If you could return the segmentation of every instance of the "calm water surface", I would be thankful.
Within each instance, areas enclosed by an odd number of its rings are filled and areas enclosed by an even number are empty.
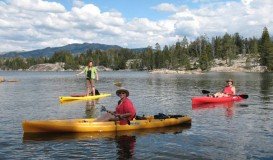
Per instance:
[[[245,73],[212,73],[201,75],[167,75],[151,74],[144,72],[123,72],[100,72],[100,80],[97,84],[98,91],[109,93],[113,96],[95,101],[79,101],[62,104],[58,103],[58,96],[76,93],[83,93],[85,89],[85,81],[83,77],[76,77],[74,72],[0,72],[0,76],[4,76],[7,79],[19,79],[17,83],[0,83],[0,159],[57,159],[61,158],[70,159],[160,159],[273,159],[273,74]],[[119,98],[115,94],[116,86],[112,84],[116,81],[121,81],[130,92],[130,97],[136,106],[139,115],[152,115],[160,113],[171,114],[184,114],[192,117],[192,125],[187,127],[175,127],[152,130],[102,134],[56,134],[34,135],[24,135],[21,126],[22,120],[46,119],[62,119],[96,117],[102,114],[99,110],[102,104],[113,110]],[[238,93],[245,93],[249,95],[249,99],[236,103],[221,104],[196,107],[191,106],[191,97],[201,95],[201,90],[205,89],[214,92],[221,89],[225,80],[230,78],[234,79]]]

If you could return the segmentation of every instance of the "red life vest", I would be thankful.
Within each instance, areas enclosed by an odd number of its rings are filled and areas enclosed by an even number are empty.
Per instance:
[[[223,91],[223,93],[230,95],[234,95],[233,90],[232,92],[232,87],[230,86],[226,86]]]

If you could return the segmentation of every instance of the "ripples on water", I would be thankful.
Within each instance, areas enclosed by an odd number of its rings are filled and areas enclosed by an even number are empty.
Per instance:
[[[85,89],[85,79],[76,77],[74,72],[0,72],[0,76],[4,76],[7,79],[19,79],[18,83],[0,83],[0,120],[1,124],[0,133],[0,157],[4,159],[22,159],[26,158],[37,159],[126,159],[130,158],[137,159],[269,159],[273,158],[273,105],[272,101],[273,95],[273,74],[244,73],[213,73],[201,75],[165,75],[151,74],[144,72],[101,72],[97,88],[102,92],[110,92],[113,96],[96,101],[78,101],[61,104],[57,101],[59,96],[75,93],[83,93]],[[57,119],[80,118],[91,118],[101,115],[100,106],[105,105],[109,109],[114,109],[118,99],[115,95],[116,86],[112,84],[116,81],[121,81],[130,92],[130,96],[138,110],[138,114],[153,115],[158,113],[175,114],[186,114],[192,116],[192,126],[167,128],[151,130],[105,134],[43,134],[35,135],[23,134],[21,126],[22,119]],[[234,79],[236,87],[238,93],[249,94],[249,99],[241,102],[235,103],[208,105],[200,107],[191,106],[190,98],[200,94],[201,88],[214,92],[220,90],[228,78]]]

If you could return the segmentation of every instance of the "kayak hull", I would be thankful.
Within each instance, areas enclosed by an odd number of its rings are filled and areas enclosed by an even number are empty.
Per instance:
[[[191,128],[191,125],[175,125],[177,126],[173,126],[158,128],[154,128],[142,130],[118,131],[120,132],[94,132],[74,133],[24,133],[23,136],[23,143],[27,143],[30,141],[50,141],[54,140],[54,141],[58,140],[58,141],[75,139],[78,140],[88,140],[109,139],[114,139],[126,137],[133,137],[137,136],[137,137],[150,135],[151,134],[161,133],[162,134],[175,134],[180,133]]]
[[[101,98],[109,96],[111,96],[111,94],[103,93],[102,94],[93,96],[63,96],[59,97],[59,101],[62,102],[68,101],[81,100],[92,100]]]
[[[73,133],[80,132],[104,132],[123,131],[143,129],[157,128],[170,126],[174,126],[184,124],[190,124],[191,122],[191,118],[187,116],[180,117],[176,118],[160,119],[154,119],[154,116],[150,116],[146,118],[148,119],[142,120],[134,120],[130,121],[130,125],[126,124],[127,125],[120,125],[117,121],[117,123],[113,121],[103,122],[94,122],[95,119],[82,119],[60,120],[42,120],[24,121],[23,120],[22,125],[24,133],[33,133],[54,132],[54,133],[61,132],[75,132]]]
[[[243,98],[239,96],[222,97],[218,98],[220,97],[213,97],[201,96],[199,97],[194,97],[190,100],[192,100],[192,104],[195,105],[199,104],[214,103],[232,102],[237,101],[243,100]]]

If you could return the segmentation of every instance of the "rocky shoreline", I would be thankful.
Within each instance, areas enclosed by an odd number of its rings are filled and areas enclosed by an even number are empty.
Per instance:
[[[228,66],[224,60],[215,59],[214,64],[213,62],[212,66],[209,71],[201,71],[200,69],[192,70],[180,70],[162,69],[157,69],[150,71],[150,73],[169,74],[203,74],[209,72],[255,72],[260,73],[268,71],[266,66],[260,66],[260,64],[255,62],[254,60],[249,60],[249,62],[247,65],[247,59],[245,56],[241,55],[240,55],[238,59],[234,60],[232,60],[232,65],[230,66]],[[195,61],[193,61],[190,63],[195,63]]]

